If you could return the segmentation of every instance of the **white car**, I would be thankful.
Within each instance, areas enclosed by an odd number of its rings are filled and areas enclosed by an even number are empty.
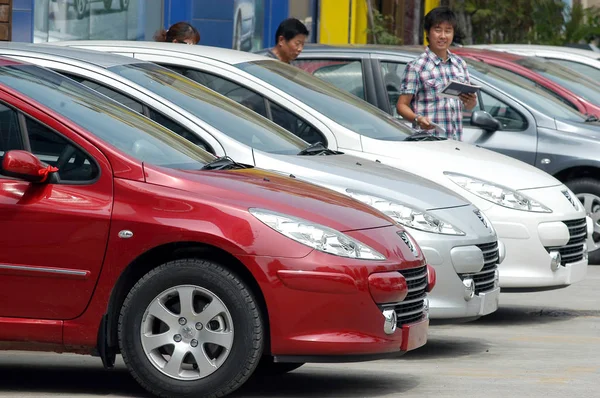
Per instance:
[[[467,47],[481,48],[498,51],[513,53],[521,55],[533,55],[551,60],[586,76],[597,82],[600,82],[600,52],[576,48],[560,46],[538,45],[516,44],[485,44],[483,45],[472,45]]]
[[[593,226],[583,207],[568,188],[557,179],[534,167],[509,157],[465,143],[438,139],[426,134],[417,134],[390,116],[358,98],[290,65],[259,55],[207,46],[180,46],[151,42],[113,41],[74,41],[47,44],[78,47],[125,55],[161,64],[194,79],[243,104],[250,98],[258,98],[251,107],[309,142],[320,141],[327,145],[330,149],[381,162],[422,176],[447,187],[466,197],[489,217],[506,247],[506,258],[500,266],[500,287],[523,290],[538,290],[560,288],[582,280],[586,274],[588,261],[585,241]],[[429,262],[435,263],[436,257],[428,256]],[[563,254],[569,261],[562,260]]]

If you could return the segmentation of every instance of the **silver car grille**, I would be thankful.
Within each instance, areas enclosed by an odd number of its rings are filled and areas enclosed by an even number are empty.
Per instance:
[[[559,251],[561,255],[561,265],[564,265],[582,260],[585,254],[585,250],[584,246],[587,236],[587,229],[586,218],[574,220],[564,221],[563,222],[569,229],[570,238],[567,244],[563,246],[546,247],[546,251]]]
[[[494,289],[495,281],[495,272],[498,266],[499,258],[499,250],[497,241],[490,243],[477,245],[483,253],[484,261],[484,266],[478,273],[467,273],[459,274],[460,278],[463,279],[469,277],[473,278],[475,285],[475,294],[485,293]]]
[[[424,299],[428,296],[426,292],[427,286],[427,266],[417,268],[407,269],[399,271],[404,277],[407,283],[408,289],[408,293],[406,297],[401,303],[397,303],[394,307],[397,317],[397,327],[402,327],[402,325],[413,323],[422,320],[425,315]]]

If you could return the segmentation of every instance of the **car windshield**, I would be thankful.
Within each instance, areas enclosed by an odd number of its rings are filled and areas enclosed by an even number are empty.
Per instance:
[[[359,134],[372,138],[382,140],[403,140],[415,132],[391,116],[352,94],[346,92],[298,68],[279,61],[268,60],[236,64],[238,68],[280,89],[299,101],[308,105],[339,124]]]
[[[535,57],[525,57],[516,61],[516,63],[536,72],[558,84],[566,88],[572,92],[592,103],[600,106],[600,85],[596,82],[582,75],[555,63]]]
[[[251,147],[265,152],[279,154],[296,154],[307,147],[307,143],[286,130],[242,105],[219,94],[171,70],[152,63],[141,63],[137,64],[119,65],[108,69],[132,81],[179,106],[228,136]]]
[[[545,91],[541,89],[532,81],[512,72],[473,60],[468,62],[472,76],[484,81],[493,86],[505,92],[516,99],[521,101],[532,108],[545,113],[549,116],[560,119],[578,122],[584,122],[585,118],[582,114],[563,103]]]
[[[191,170],[201,169],[206,163],[215,160],[214,156],[187,141],[171,131],[94,91],[52,71],[33,65],[13,65],[0,68],[0,83],[12,88],[60,114],[107,143],[140,161],[164,167]]]

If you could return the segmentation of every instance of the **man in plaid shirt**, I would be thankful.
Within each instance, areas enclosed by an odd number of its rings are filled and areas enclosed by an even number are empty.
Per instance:
[[[459,99],[441,97],[437,94],[452,80],[470,84],[470,79],[465,61],[449,51],[457,24],[455,14],[449,9],[445,7],[439,7],[432,10],[425,16],[424,27],[429,44],[424,53],[407,65],[403,75],[398,102],[396,106],[398,112],[404,119],[412,121],[415,128],[430,130],[435,128],[432,122],[440,126],[446,130],[445,136],[450,139],[461,140],[462,136],[462,109],[472,110],[477,102],[477,94],[460,94]]]

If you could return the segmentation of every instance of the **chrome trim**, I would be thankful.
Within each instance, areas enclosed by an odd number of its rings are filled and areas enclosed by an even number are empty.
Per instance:
[[[77,276],[84,277],[88,277],[88,271],[73,270],[67,269],[58,269],[42,267],[38,267],[20,266],[12,265],[0,264],[0,269],[15,270],[33,272],[37,272],[55,274]]]

